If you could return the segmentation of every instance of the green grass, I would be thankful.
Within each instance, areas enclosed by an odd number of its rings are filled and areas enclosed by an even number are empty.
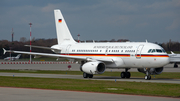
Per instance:
[[[52,71],[48,70],[0,70],[0,72],[15,73],[32,73],[47,74],[62,74],[77,75],[82,75],[82,72],[80,71],[64,71],[54,70],[56,71],[50,70]],[[163,79],[161,78],[168,79],[180,79],[180,73],[178,72],[164,72],[159,75],[152,75],[152,78],[159,78]],[[106,71],[106,72],[100,75],[96,75],[99,76],[114,76],[118,77],[120,76],[120,72],[112,72]],[[144,78],[145,74],[138,72],[131,72],[131,77],[137,77]]]
[[[125,94],[145,95],[152,96],[159,96],[176,97],[180,97],[180,84],[170,84],[160,83],[156,83],[130,82],[126,82],[116,81],[118,82],[110,81],[104,81],[88,80],[68,79],[48,78],[43,78],[23,77],[4,77],[0,76],[0,86],[3,87],[18,87],[31,88],[50,89],[64,90],[79,91],[98,92],[108,93]]]

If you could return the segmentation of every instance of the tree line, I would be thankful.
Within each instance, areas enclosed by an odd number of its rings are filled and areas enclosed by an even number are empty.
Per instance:
[[[1,48],[5,48],[7,50],[11,50],[24,51],[28,51],[31,49],[28,47],[23,46],[25,45],[29,45],[30,43],[30,41],[23,37],[19,39],[21,40],[19,41],[13,41],[13,42],[6,40],[0,40],[0,59],[2,59],[10,55],[8,54],[10,53],[8,53],[4,55],[3,53],[3,49]],[[32,45],[38,46],[51,47],[53,45],[57,44],[57,40],[56,38],[50,39],[37,39],[33,38],[31,42]],[[161,46],[166,50],[164,51],[172,51],[177,52],[175,51],[180,51],[180,43],[178,42],[173,41],[169,40],[169,42],[163,43],[159,43],[155,42],[155,43],[160,45]],[[79,41],[81,42],[126,42],[130,40],[126,39],[119,39],[117,40],[113,39],[111,40],[99,40],[101,41],[94,40],[81,41],[83,40]],[[32,48],[32,51],[35,52],[50,53],[54,53],[50,50],[44,49]],[[21,57],[26,58],[30,57],[29,56],[29,55],[24,54],[23,53]],[[16,56],[18,54],[12,54],[12,56]],[[77,41],[78,43],[78,40],[74,40]]]

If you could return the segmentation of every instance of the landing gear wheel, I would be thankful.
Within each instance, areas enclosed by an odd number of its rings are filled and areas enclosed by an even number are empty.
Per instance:
[[[121,72],[121,78],[125,78],[126,77],[126,73],[125,72]]]
[[[93,78],[93,75],[91,74],[89,74],[89,78]]]
[[[178,66],[175,62],[174,67],[174,68],[178,68]]]
[[[148,80],[151,80],[151,76],[148,76]]]
[[[130,72],[127,72],[126,74],[126,78],[130,78],[131,76]]]
[[[84,72],[83,71],[83,76],[84,78],[88,78],[89,76],[89,74],[88,74]]]
[[[145,76],[145,80],[150,80],[151,78],[151,76]]]
[[[121,72],[121,78],[130,78],[131,76],[130,72]]]

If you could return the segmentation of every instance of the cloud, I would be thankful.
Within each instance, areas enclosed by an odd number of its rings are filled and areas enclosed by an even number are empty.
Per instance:
[[[180,23],[180,0],[151,0],[146,1],[142,0],[133,1],[127,0],[126,1],[122,0],[107,0],[89,1],[75,0],[77,1],[71,0],[59,0],[43,1],[27,0],[27,2],[22,0],[14,1],[6,0],[3,2],[1,2],[0,11],[1,11],[0,16],[0,28],[1,32],[5,33],[9,33],[13,26],[16,36],[17,37],[21,37],[25,33],[29,32],[29,27],[28,23],[31,22],[33,23],[32,28],[34,37],[45,38],[49,38],[56,37],[55,30],[54,18],[53,9],[59,9],[61,10],[69,28],[73,35],[73,36],[77,37],[77,33],[80,34],[84,34],[80,36],[82,36],[84,40],[89,39],[97,39],[97,34],[101,36],[99,40],[106,39],[111,39],[123,36],[130,39],[134,40],[145,39],[144,36],[151,35],[159,34],[163,33],[164,35],[168,36],[169,32],[179,33],[179,29]],[[7,37],[7,34],[3,34],[2,37]],[[161,40],[154,38],[151,40]],[[141,37],[133,37],[137,35]],[[48,33],[53,33],[51,35]],[[163,39],[168,39],[169,37]],[[109,37],[109,33],[111,34]]]

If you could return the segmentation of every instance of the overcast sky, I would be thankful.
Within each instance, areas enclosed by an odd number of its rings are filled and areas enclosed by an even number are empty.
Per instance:
[[[47,39],[52,38],[56,38],[56,34],[53,9],[60,9],[65,19],[71,33],[75,40],[77,39],[77,35],[80,34],[80,40],[95,40],[128,39],[131,41],[145,41],[146,39],[150,42],[156,42],[160,43],[167,42],[171,39],[173,41],[180,41],[180,0],[0,0],[0,40],[11,40],[11,33],[12,27],[14,30],[14,40],[19,41],[20,37],[25,37],[29,40],[30,31],[29,24],[31,21],[32,25],[32,36],[36,39],[42,38]]]

